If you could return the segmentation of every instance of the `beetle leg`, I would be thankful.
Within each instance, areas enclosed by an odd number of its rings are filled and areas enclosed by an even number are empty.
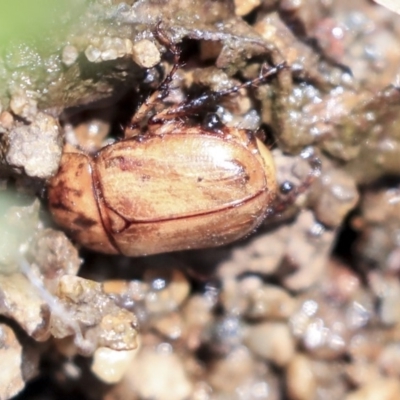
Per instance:
[[[141,128],[143,121],[147,118],[149,113],[155,108],[156,101],[159,97],[159,93],[160,92],[156,91],[149,97],[144,101],[136,112],[133,116],[129,124],[125,127],[124,132],[124,138],[130,138],[139,135],[141,132]]]
[[[278,73],[283,69],[288,68],[287,64],[284,62],[272,68],[263,65],[263,66],[258,77],[252,80],[246,82],[240,85],[234,86],[226,90],[217,92],[206,93],[194,99],[180,103],[176,106],[168,108],[152,116],[148,121],[148,127],[150,132],[162,134],[166,131],[170,132],[170,129],[166,127],[165,129],[160,130],[157,128],[164,124],[168,124],[168,122],[173,122],[175,123],[185,119],[189,115],[194,115],[196,111],[200,110],[210,103],[214,102],[219,98],[226,96],[232,93],[236,93],[243,88],[245,88],[259,84],[271,76]],[[171,83],[168,81],[167,86]]]
[[[180,61],[181,51],[180,47],[173,43],[162,28],[162,23],[163,22],[159,21],[153,33],[155,37],[161,44],[165,46],[168,51],[172,53],[173,57],[173,65],[169,73],[165,77],[161,83],[157,90],[160,94],[159,98],[163,99],[168,96],[170,86],[176,72],[180,68],[184,66]]]
[[[289,68],[286,62],[283,62],[271,68],[264,64],[262,67],[258,77],[228,89],[216,92],[206,93],[194,99],[180,103],[175,107],[170,108],[163,117],[165,119],[176,119],[188,115],[188,113],[192,114],[194,110],[202,109],[207,103],[211,103],[222,97],[226,96],[230,94],[239,92],[241,89],[259,85],[271,76],[278,74],[283,69]]]
[[[153,94],[147,98],[134,115],[124,131],[125,138],[136,136],[141,133],[140,128],[143,122],[154,109],[161,99],[165,99],[169,94],[171,83],[173,80],[177,70],[184,65],[180,62],[181,49],[177,45],[172,42],[161,27],[162,23],[160,21],[156,26],[156,27],[153,33],[154,37],[173,54],[173,64],[171,69],[160,84]],[[158,123],[153,120],[152,125]]]

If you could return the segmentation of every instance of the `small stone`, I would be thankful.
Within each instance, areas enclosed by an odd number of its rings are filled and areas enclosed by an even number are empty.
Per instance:
[[[113,48],[110,48],[101,52],[101,59],[102,61],[106,61],[115,60],[117,57],[118,59],[118,53],[117,49]]]
[[[186,344],[189,349],[197,349],[201,344],[203,339],[202,335],[207,326],[211,325],[213,318],[212,311],[213,305],[212,301],[204,296],[196,294],[189,298],[182,308],[182,317],[183,319]]]
[[[65,136],[67,142],[91,154],[99,150],[104,146],[106,137],[110,132],[110,123],[106,118],[111,118],[106,111],[101,110],[102,114],[93,112],[91,117],[84,121],[75,125],[67,124],[64,127]]]
[[[349,394],[345,398],[345,400],[377,400],[375,399],[384,400],[398,400],[400,397],[400,383],[397,379],[383,378],[382,379],[369,382],[359,389]]]
[[[235,14],[238,16],[244,16],[248,14],[261,4],[261,0],[236,0],[234,1],[235,7]]]
[[[362,357],[353,360],[352,363],[346,366],[346,377],[347,379],[353,387],[360,387],[371,382],[381,379],[382,374],[379,370],[379,366],[373,361]]]
[[[297,304],[296,300],[280,287],[271,285],[264,285],[249,293],[249,302],[247,310],[245,312],[246,316],[252,318],[259,318],[286,319],[290,317],[295,310]]]
[[[29,250],[35,263],[39,267],[40,271],[47,279],[54,280],[66,274],[71,275],[76,275],[80,266],[82,261],[79,257],[77,249],[70,241],[64,233],[53,229],[48,228],[39,231],[32,241]]]
[[[249,325],[246,332],[244,342],[253,353],[281,367],[285,365],[290,361],[294,354],[295,348],[294,340],[287,325],[279,322],[266,322],[258,324]]]
[[[288,235],[286,246],[286,257],[290,262],[295,272],[284,277],[284,286],[289,289],[295,291],[304,290],[316,284],[323,275],[325,271],[326,263],[335,239],[335,232],[324,228],[315,218],[311,211],[305,210],[300,213],[290,228],[290,232]]]
[[[58,169],[62,151],[63,140],[60,127],[56,119],[45,113],[39,112],[31,124],[15,126],[9,133],[8,137],[9,143],[9,147],[6,156],[7,163],[11,166],[20,169],[24,169],[27,175],[43,179],[47,179],[54,175]]]
[[[103,39],[101,46],[102,50],[101,57],[103,61],[107,61],[116,59],[132,52],[132,42],[128,39],[124,39],[116,37],[112,38],[107,37]]]
[[[10,108],[13,113],[29,121],[33,121],[37,113],[37,103],[35,100],[28,97],[23,93],[19,93],[12,96],[10,100]]]
[[[193,386],[188,377],[182,360],[177,354],[173,353],[170,345],[161,343],[155,348],[145,346],[133,360],[129,369],[123,380],[124,383],[131,388],[131,392],[138,393],[140,398],[146,399],[169,400],[184,400],[189,398],[192,391]]]
[[[57,338],[62,338],[69,335],[74,334],[76,339],[76,344],[82,354],[91,355],[98,347],[106,347],[119,351],[136,349],[137,345],[137,320],[135,315],[127,310],[116,305],[112,298],[104,292],[100,283],[69,275],[63,275],[59,281],[57,292],[59,300],[57,309],[52,310],[52,334]]]
[[[23,345],[9,326],[5,324],[0,324],[0,366],[1,370],[0,379],[0,399],[4,399],[4,400],[12,398],[24,388],[27,381],[33,378],[38,373],[38,354],[27,347]]]
[[[177,269],[164,270],[160,269],[147,269],[143,278],[144,282],[148,283],[150,288],[145,300],[147,310],[151,313],[155,313],[172,311],[178,308],[188,296],[190,289],[189,282],[183,273]]]
[[[14,121],[14,119],[11,113],[7,111],[3,111],[0,115],[0,126],[5,130],[9,130],[12,128]]]
[[[378,365],[381,371],[384,371],[386,376],[398,378],[400,377],[400,347],[398,342],[388,343],[383,349],[378,359]]]
[[[71,45],[66,45],[68,46],[65,46],[62,52],[62,62],[68,67],[74,64],[77,59],[79,55],[79,53],[76,47]]]
[[[348,173],[338,169],[329,169],[328,171],[324,171],[323,175],[316,182],[313,186],[311,197],[311,202],[313,203],[317,219],[327,226],[332,227],[339,226],[349,212],[358,202],[359,196],[354,179],[349,176]]]
[[[25,331],[29,335],[39,340],[47,339],[49,335],[49,308],[38,291],[26,277],[21,272],[8,275],[4,275],[0,274],[0,314],[7,316],[15,320]]]
[[[302,346],[310,353],[320,358],[327,359],[332,359],[341,357],[346,352],[352,333],[351,328],[342,309],[331,304],[325,302],[318,296],[312,297],[305,299],[301,305],[299,310],[291,316],[290,321],[292,335],[301,340]]]
[[[102,52],[96,47],[92,45],[90,45],[86,48],[85,52],[86,58],[87,56],[88,61],[93,62],[98,62],[102,61],[101,56]]]
[[[100,379],[107,384],[113,384],[120,381],[129,369],[133,359],[137,353],[137,349],[128,351],[118,351],[103,347],[100,347],[95,351],[91,368],[92,372]]]
[[[286,373],[286,386],[288,389],[288,395],[291,400],[305,400],[314,399],[316,396],[317,383],[315,374],[312,370],[312,366],[310,360],[305,356],[300,354],[296,354],[287,366]]]
[[[233,394],[239,386],[246,382],[254,374],[256,365],[250,352],[244,346],[237,347],[225,357],[214,362],[212,364],[209,371],[209,381],[215,391]]]
[[[137,332],[134,327],[137,325],[136,318],[132,313],[124,309],[118,309],[115,305],[115,309],[111,309],[109,313],[104,315],[101,320],[99,326],[99,332],[98,339],[100,345],[108,347],[115,350],[129,350],[137,348]]]
[[[156,45],[150,40],[144,39],[133,44],[132,55],[133,60],[142,68],[151,68],[158,64],[161,60],[161,56],[159,51]]]
[[[157,331],[165,337],[171,340],[176,340],[182,336],[183,328],[183,322],[180,314],[176,312],[172,312],[174,313],[169,313],[159,317],[156,317],[152,325]]]

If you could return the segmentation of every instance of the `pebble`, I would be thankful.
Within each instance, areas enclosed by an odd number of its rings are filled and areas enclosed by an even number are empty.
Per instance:
[[[257,7],[261,4],[261,0],[236,0],[234,1],[235,7],[235,14],[238,16],[244,16],[248,14]]]
[[[311,196],[311,201],[313,204],[317,219],[328,227],[336,227],[340,225],[350,210],[354,208],[358,201],[359,197],[355,181],[343,170],[330,168],[328,171],[324,170],[323,175],[317,180],[313,186]]]
[[[39,340],[46,340],[49,336],[49,308],[39,292],[25,276],[21,273],[15,273],[8,275],[0,274],[0,294],[2,300],[0,304],[0,313],[13,319],[24,329],[27,334]]]
[[[136,356],[138,349],[127,351],[118,351],[108,348],[100,347],[95,351],[91,367],[91,371],[100,379],[107,384],[113,384],[120,381],[129,369],[133,359]]]
[[[124,384],[130,386],[130,393],[137,393],[143,399],[172,400],[186,400],[191,394],[193,389],[193,385],[186,373],[182,359],[174,352],[169,344],[161,344],[156,347],[143,347],[138,354],[132,361],[131,365],[127,373],[123,379]]]
[[[287,366],[286,371],[286,385],[288,392],[289,400],[307,400],[314,399],[316,395],[317,384],[316,377],[312,368],[311,362],[307,356],[297,353],[292,359]]]
[[[81,353],[90,356],[98,347],[107,347],[118,351],[135,349],[137,345],[137,317],[131,312],[118,306],[108,294],[104,292],[101,284],[93,281],[70,275],[64,275],[59,281],[57,291],[58,301],[52,306],[52,324],[51,331],[54,337],[61,338],[75,334],[75,343]]]
[[[152,41],[145,39],[134,43],[132,50],[132,58],[134,62],[143,68],[151,68],[157,65],[161,60],[161,56],[159,51],[156,45]]]
[[[143,281],[149,285],[149,290],[145,298],[146,307],[149,313],[161,313],[176,310],[183,302],[187,297],[189,293],[190,287],[189,283],[185,275],[179,269],[155,269],[147,269],[144,274]]]
[[[345,398],[345,400],[398,400],[400,397],[400,382],[396,379],[386,378],[382,378],[382,379],[369,382],[359,389],[349,394]]]
[[[21,391],[25,387],[25,383],[34,377],[38,372],[39,357],[37,352],[32,350],[32,348],[23,345],[12,329],[6,324],[2,323],[0,326],[0,366],[1,370],[0,379],[0,398],[5,400],[13,397]]]
[[[229,353],[226,357],[213,361],[209,369],[209,382],[214,389],[214,390],[226,393],[234,393],[237,387],[242,385],[251,377],[254,372],[255,367],[255,363],[249,351],[243,346],[235,348],[231,353]]]
[[[244,338],[244,342],[255,355],[267,360],[280,367],[287,365],[294,355],[295,349],[294,339],[291,334],[287,324],[278,322],[266,322],[258,324],[248,325]]]
[[[62,57],[62,62],[68,67],[74,64],[77,59],[79,55],[78,49],[74,46],[72,45],[68,45],[63,48],[61,59]]]
[[[7,163],[12,167],[24,170],[28,176],[43,179],[47,179],[54,175],[57,171],[59,166],[59,162],[61,158],[63,139],[60,127],[56,119],[49,115],[38,111],[32,122],[28,125],[22,124],[14,126],[8,134],[9,146],[6,156]]]

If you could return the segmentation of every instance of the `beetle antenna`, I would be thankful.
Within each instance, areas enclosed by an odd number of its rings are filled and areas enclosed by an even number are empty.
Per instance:
[[[233,93],[237,93],[239,90],[253,86],[255,86],[263,82],[271,76],[278,74],[280,71],[289,67],[286,62],[282,62],[274,67],[270,67],[266,64],[263,64],[259,76],[256,78],[225,90],[220,91],[216,92],[206,93],[194,99],[184,102],[173,108],[168,111],[169,115],[179,116],[180,115],[185,115],[189,111],[196,109],[202,108],[206,104],[210,102],[214,102],[218,99]]]
[[[284,62],[280,63],[274,67],[270,67],[268,64],[264,63],[262,66],[258,77],[248,81],[241,84],[222,91],[215,92],[217,98],[222,97],[228,95],[232,93],[237,93],[240,89],[256,86],[268,79],[270,76],[277,75],[281,70],[289,68],[288,64],[284,61]]]
[[[171,83],[177,70],[181,68],[186,64],[180,62],[181,51],[180,47],[175,44],[168,36],[165,31],[162,27],[162,21],[159,21],[153,33],[154,37],[173,55],[173,64],[171,69],[165,77],[159,86],[158,91],[158,96],[162,99],[168,96]]]

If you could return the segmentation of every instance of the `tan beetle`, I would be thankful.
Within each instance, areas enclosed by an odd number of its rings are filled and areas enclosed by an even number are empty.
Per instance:
[[[205,125],[190,125],[185,120],[187,111],[202,104],[202,98],[167,109],[149,118],[144,133],[138,128],[153,108],[154,103],[167,95],[170,82],[178,66],[179,51],[171,44],[175,59],[174,66],[158,90],[139,108],[126,131],[124,139],[105,147],[92,157],[68,145],[62,157],[59,173],[50,181],[48,192],[49,206],[56,222],[70,232],[75,240],[86,247],[99,252],[137,256],[187,249],[213,247],[229,243],[247,235],[261,223],[277,194],[277,185],[273,161],[270,152],[252,132],[225,126],[212,120]],[[263,72],[258,79],[216,94],[222,96],[258,82],[285,67],[281,65]],[[156,31],[158,37],[165,41],[163,34]]]

